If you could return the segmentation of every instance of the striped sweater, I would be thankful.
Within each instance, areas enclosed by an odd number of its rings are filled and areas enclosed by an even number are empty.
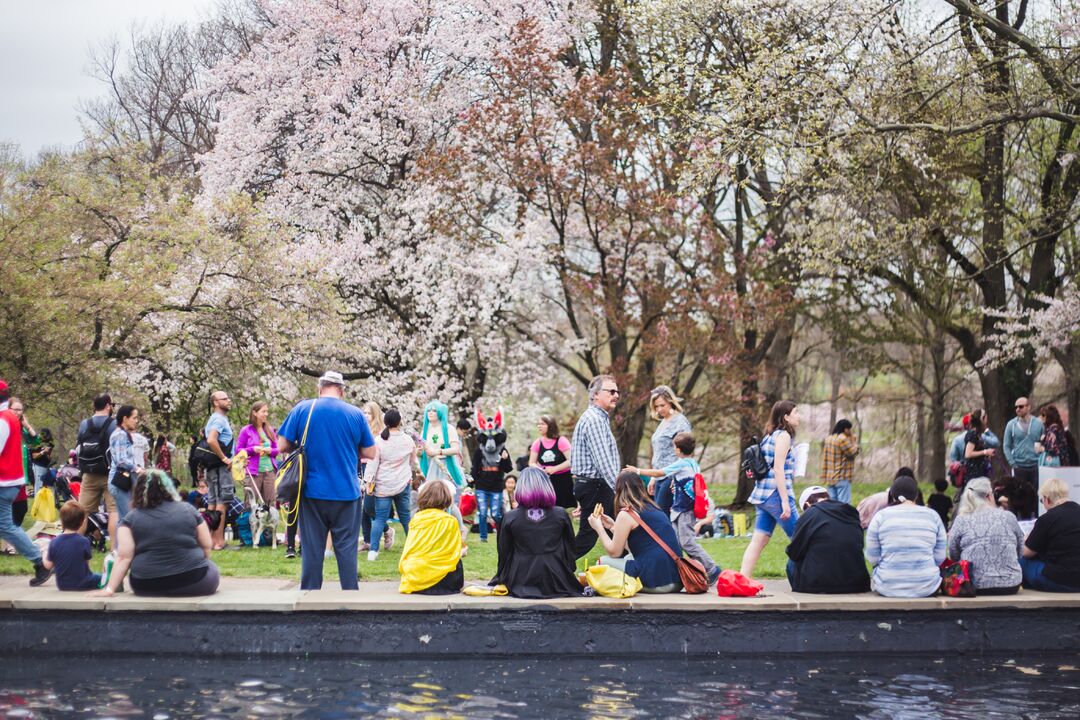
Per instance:
[[[874,567],[871,586],[874,591],[886,597],[928,597],[935,594],[940,584],[939,565],[945,560],[947,542],[945,529],[938,514],[933,510],[925,507],[903,504],[883,509],[874,516],[867,530],[865,552],[866,558]]]

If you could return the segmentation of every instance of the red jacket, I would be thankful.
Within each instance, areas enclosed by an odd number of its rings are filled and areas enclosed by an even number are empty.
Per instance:
[[[0,430],[0,438],[4,439],[3,447],[0,451],[0,487],[15,487],[25,484],[22,451],[22,440],[21,423],[18,417],[7,408],[0,412],[0,422],[5,427]]]

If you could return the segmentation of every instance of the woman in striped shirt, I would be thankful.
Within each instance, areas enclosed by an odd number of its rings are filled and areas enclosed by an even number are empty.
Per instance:
[[[865,553],[867,559],[874,567],[871,586],[874,591],[885,597],[928,597],[937,593],[941,581],[939,567],[946,557],[947,540],[945,529],[938,514],[934,510],[916,504],[918,488],[914,478],[902,476],[895,479],[889,492],[889,506],[876,514],[867,529]]]

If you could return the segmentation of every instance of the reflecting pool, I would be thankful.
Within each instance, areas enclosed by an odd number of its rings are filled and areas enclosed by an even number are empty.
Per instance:
[[[648,718],[973,718],[1080,718],[1080,655],[1066,657],[873,657],[758,660],[558,660],[533,658],[428,660],[298,659],[203,660],[144,657],[78,657],[25,660],[9,657],[0,661],[0,718],[250,718],[273,717],[314,718]]]

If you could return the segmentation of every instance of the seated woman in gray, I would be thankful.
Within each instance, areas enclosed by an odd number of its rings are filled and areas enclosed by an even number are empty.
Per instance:
[[[1012,513],[997,507],[989,478],[981,477],[968,481],[962,494],[952,526],[948,534],[948,555],[953,561],[966,560],[971,563],[972,580],[978,595],[1004,595],[1017,593],[1022,580],[1021,561],[1024,537],[1016,518]]]

